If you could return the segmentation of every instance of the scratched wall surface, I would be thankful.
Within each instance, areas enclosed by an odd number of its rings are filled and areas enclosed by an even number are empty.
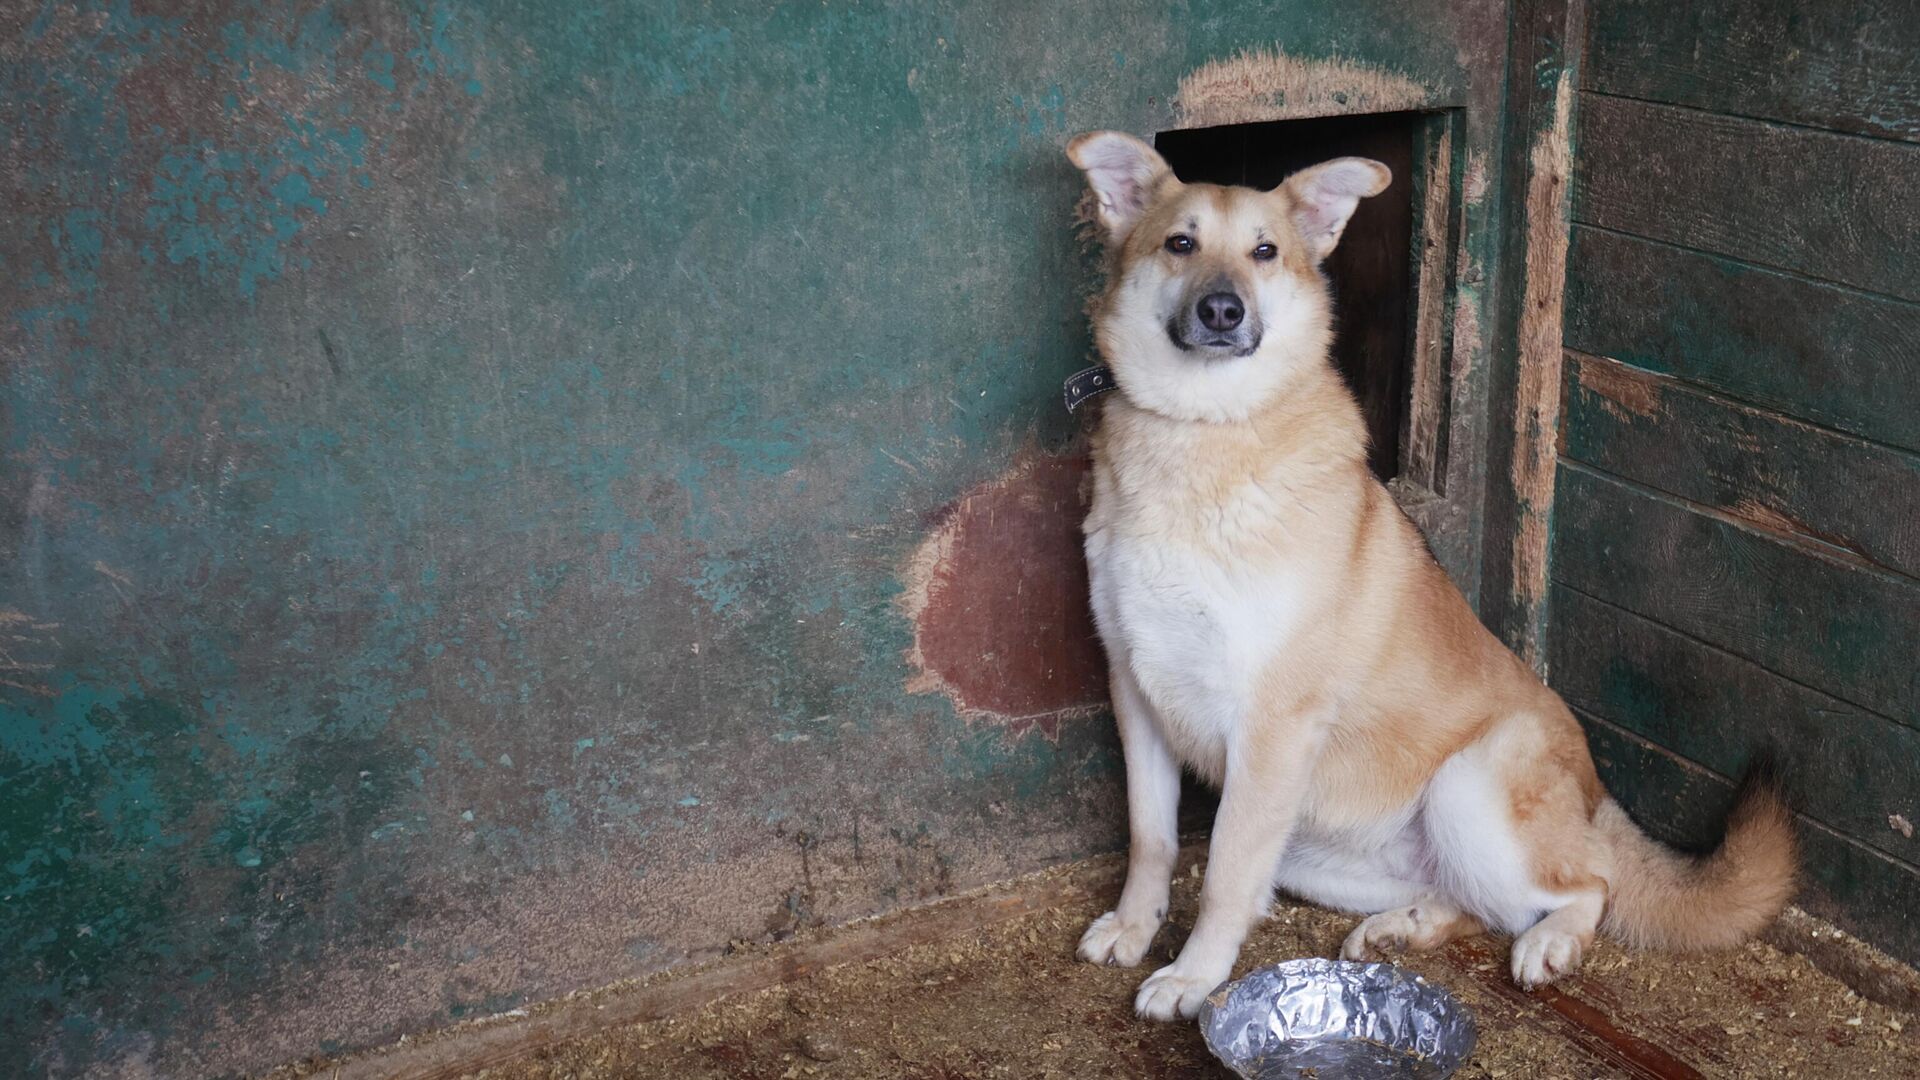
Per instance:
[[[1075,129],[1171,127],[1178,80],[1201,64],[1256,46],[1374,66],[1458,100],[1473,50],[1500,55],[1499,5],[1254,4],[1092,3],[1044,13],[1022,3],[837,4],[52,2],[0,1],[0,289],[0,798],[0,1074],[201,1075],[252,1070],[638,974],[748,940],[917,901],[1120,841],[1119,767],[1072,573],[1077,466],[1055,389],[1089,351],[1080,306],[1096,270],[1072,229],[1078,186],[1058,148]],[[1017,570],[1034,550],[1061,572]],[[999,651],[974,620],[1009,630]]]

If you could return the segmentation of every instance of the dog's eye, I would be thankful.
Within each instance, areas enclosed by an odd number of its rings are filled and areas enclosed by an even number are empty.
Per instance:
[[[1183,234],[1173,234],[1166,239],[1165,244],[1166,251],[1182,255],[1191,253],[1195,247],[1195,242],[1190,236]]]
[[[1277,257],[1277,247],[1271,243],[1261,243],[1252,250],[1252,258],[1261,261],[1267,261]]]

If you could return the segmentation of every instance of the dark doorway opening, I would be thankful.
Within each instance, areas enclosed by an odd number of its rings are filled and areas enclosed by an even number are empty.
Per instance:
[[[1362,201],[1325,267],[1336,297],[1334,360],[1359,400],[1370,435],[1370,468],[1384,481],[1398,475],[1410,396],[1412,353],[1408,323],[1414,308],[1413,260],[1415,139],[1425,118],[1419,113],[1388,113],[1272,122],[1161,132],[1154,143],[1181,180],[1272,188],[1293,172],[1332,158],[1353,155],[1379,160],[1393,171],[1392,185],[1379,196]]]

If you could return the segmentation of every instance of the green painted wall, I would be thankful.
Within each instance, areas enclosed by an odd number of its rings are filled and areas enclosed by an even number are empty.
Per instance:
[[[1098,710],[1061,708],[1045,725],[968,712],[913,679],[904,578],[952,500],[1073,439],[1055,389],[1089,351],[1080,307],[1095,265],[1073,236],[1077,184],[1058,147],[1076,129],[1171,127],[1179,77],[1250,46],[1371,61],[1461,104],[1496,102],[1503,12],[1488,4],[877,4],[0,2],[0,278],[0,965],[0,1074],[224,1074],[347,1047],[633,975],[751,939],[907,903],[1119,843],[1118,750]],[[1470,113],[1469,147],[1491,145],[1497,111]]]

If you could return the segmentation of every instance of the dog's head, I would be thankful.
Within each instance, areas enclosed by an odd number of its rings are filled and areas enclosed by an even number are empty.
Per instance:
[[[1244,418],[1272,398],[1303,365],[1324,363],[1330,335],[1330,296],[1319,264],[1334,249],[1360,198],[1383,192],[1392,178],[1386,166],[1366,158],[1338,158],[1294,174],[1273,191],[1180,182],[1154,148],[1127,134],[1104,131],[1079,135],[1066,152],[1087,177],[1113,259],[1110,279],[1095,316],[1095,332],[1104,355],[1130,399],[1142,407],[1182,419],[1224,421]]]

